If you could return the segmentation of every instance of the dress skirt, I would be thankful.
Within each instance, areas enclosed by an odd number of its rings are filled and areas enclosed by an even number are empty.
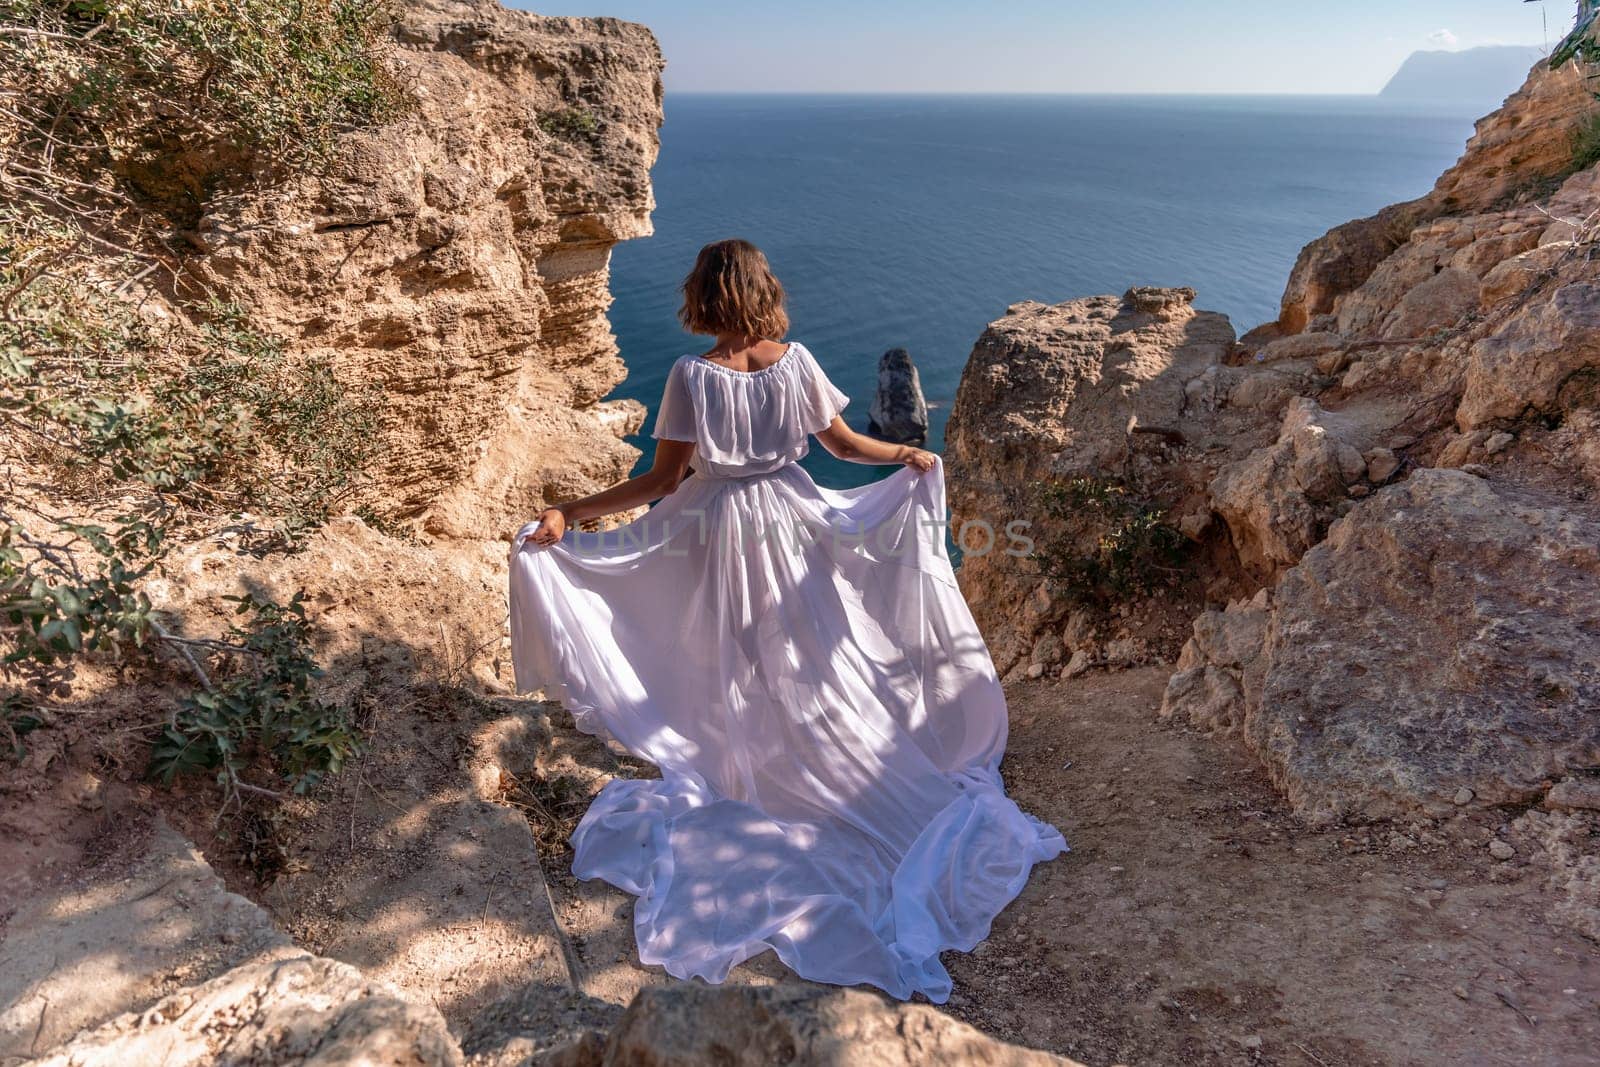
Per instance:
[[[612,739],[661,769],[661,780],[615,780],[602,789],[573,835],[575,875],[605,881],[639,897],[634,920],[640,958],[679,977],[719,982],[740,962],[769,948],[804,978],[843,985],[870,983],[901,999],[918,992],[941,1004],[952,988],[939,952],[972,949],[1025,883],[1032,867],[1066,849],[1058,831],[1023,812],[1006,796],[998,771],[1008,732],[1005,696],[946,556],[944,473],[907,470],[849,492],[822,489],[795,463],[745,479],[692,476],[641,519],[607,533],[572,533],[545,549],[519,534],[512,551],[510,588],[513,652],[518,688],[563,701],[583,730]]]

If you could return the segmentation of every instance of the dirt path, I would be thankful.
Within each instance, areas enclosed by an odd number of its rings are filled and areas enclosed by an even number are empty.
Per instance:
[[[1075,851],[1038,870],[1021,898],[999,918],[989,941],[972,954],[947,956],[957,991],[946,1011],[1004,1039],[1073,1056],[1090,1064],[1463,1064],[1574,1065],[1600,1063],[1600,950],[1578,935],[1547,923],[1538,880],[1444,843],[1426,827],[1398,826],[1312,831],[1291,816],[1258,767],[1235,742],[1209,739],[1155,717],[1167,672],[1148,670],[1059,682],[1028,682],[1011,689],[1013,729],[1004,774],[1022,806],[1062,827]],[[640,967],[633,952],[630,898],[601,884],[577,882],[554,854],[545,863],[558,916],[581,956],[585,993],[623,1004],[639,987],[667,980],[657,969]],[[641,773],[559,723],[547,774],[594,782],[607,773]],[[737,970],[734,981],[792,980],[768,957]]]
[[[1492,859],[1428,843],[1428,827],[1380,827],[1312,832],[1289,814],[1257,765],[1233,742],[1212,740],[1155,718],[1167,672],[1146,670],[1058,684],[1029,682],[1011,690],[1013,730],[1005,774],[1021,805],[1063,827],[1075,851],[1038,872],[1017,904],[1001,916],[987,949],[951,961],[961,999],[952,1013],[1010,1040],[1063,1051],[1091,1063],[1472,1064],[1595,1064],[1600,1040],[1600,955],[1592,943],[1547,921],[1536,880],[1497,882]]]

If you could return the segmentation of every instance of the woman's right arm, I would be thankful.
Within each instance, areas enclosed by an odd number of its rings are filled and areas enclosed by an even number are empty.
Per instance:
[[[538,516],[539,528],[531,539],[536,545],[552,545],[561,538],[569,526],[631,509],[654,501],[673,492],[683,480],[694,452],[694,443],[662,439],[657,442],[654,463],[649,471],[599,493],[545,510]]]

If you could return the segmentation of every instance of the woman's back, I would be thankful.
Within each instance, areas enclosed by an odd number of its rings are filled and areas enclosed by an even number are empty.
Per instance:
[[[791,341],[777,360],[757,370],[739,371],[697,355],[682,356],[671,369],[653,432],[655,438],[695,444],[694,469],[706,478],[744,478],[769,473],[797,461],[808,453],[810,436],[827,428],[848,404],[848,398],[832,384],[805,345]]]

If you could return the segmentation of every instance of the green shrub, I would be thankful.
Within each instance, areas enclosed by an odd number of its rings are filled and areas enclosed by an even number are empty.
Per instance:
[[[176,121],[247,146],[290,157],[328,148],[339,130],[378,123],[405,107],[409,97],[385,54],[385,41],[397,13],[391,0],[108,0],[92,3],[39,0],[0,0],[0,21],[28,32],[9,37],[15,75],[31,76],[52,93],[51,102],[69,105],[65,120],[76,126],[118,131],[131,143],[147,124]]]
[[[1573,167],[1575,172],[1587,169],[1600,161],[1600,115],[1592,115],[1573,132],[1572,141]]]
[[[192,674],[196,687],[178,697],[154,751],[152,769],[165,780],[190,770],[215,769],[231,800],[254,788],[242,775],[254,765],[297,790],[341,766],[356,742],[346,713],[311,696],[316,673],[302,605],[247,597],[236,608],[245,618],[220,639],[198,641],[168,632],[142,586],[184,530],[239,522],[248,512],[273,516],[257,549],[286,548],[346,501],[377,454],[380,393],[342,382],[326,359],[292,354],[280,339],[253,327],[240,309],[203,299],[179,310],[198,327],[181,328],[138,313],[129,298],[142,285],[173,295],[194,291],[170,245],[174,228],[190,225],[217,189],[271,178],[326,160],[344,129],[384,121],[409,104],[389,59],[390,0],[0,0],[0,261],[0,555],[0,749],[20,756],[25,736],[51,720],[50,700],[70,695],[74,670],[86,656],[126,669],[151,665],[158,654]]]
[[[0,0],[0,81],[15,92],[12,118],[20,124],[8,150],[29,168],[14,185],[40,196],[51,193],[49,175],[66,174],[106,191],[119,189],[186,226],[218,185],[253,177],[263,166],[300,167],[329,154],[342,130],[381,122],[405,108],[409,98],[387,55],[386,38],[395,16],[389,0],[111,0],[65,3],[58,0]]]
[[[190,669],[199,687],[181,698],[156,747],[153,767],[165,780],[185,771],[214,767],[232,797],[248,788],[243,769],[257,763],[298,790],[345,761],[356,739],[345,713],[310,697],[316,667],[308,649],[303,608],[249,597],[238,606],[251,617],[222,640],[194,642],[166,631],[142,585],[186,523],[213,524],[248,507],[280,517],[271,543],[290,548],[300,531],[323,520],[357,484],[377,451],[378,394],[342,384],[324,361],[292,357],[280,339],[251,328],[238,309],[212,303],[198,310],[205,324],[192,330],[152,327],[107,283],[108,261],[84,255],[70,223],[15,207],[0,215],[0,469],[30,472],[32,491],[0,494],[0,746],[20,756],[23,736],[44,721],[44,699],[63,694],[80,658],[93,654],[123,665],[149,663],[158,650]]]
[[[0,427],[33,446],[35,461],[55,465],[80,481],[133,481],[174,496],[190,507],[214,511],[251,509],[279,516],[287,540],[296,531],[319,523],[348,498],[379,453],[383,397],[380,389],[342,382],[326,358],[290,355],[281,338],[251,328],[240,308],[209,301],[195,311],[205,322],[196,333],[154,329],[96,280],[104,265],[73,258],[69,227],[34,212],[0,212],[0,292],[14,293],[0,310]]]
[[[297,593],[286,606],[251,595],[231,599],[246,623],[230,628],[230,642],[191,642],[218,657],[233,661],[231,674],[213,686],[182,699],[151,753],[151,774],[169,784],[178,774],[213,769],[224,789],[237,789],[248,767],[265,764],[297,793],[305,792],[327,774],[336,773],[358,748],[357,736],[347,710],[315,698],[311,683],[321,675],[311,651],[308,627],[301,596]]]
[[[1572,31],[1553,51],[1550,60],[1550,67],[1558,68],[1575,59],[1583,62],[1594,63],[1600,62],[1600,40],[1596,40],[1597,29],[1600,25],[1600,6],[1589,0],[1580,0],[1577,20]]]
[[[599,129],[598,117],[588,109],[574,106],[541,115],[538,120],[538,127],[551,136],[570,141],[586,139],[592,137]]]
[[[1168,523],[1165,511],[1119,484],[1087,477],[1045,484],[1038,492],[1037,504],[1044,520],[1033,557],[1041,573],[1058,593],[1077,604],[1104,607],[1115,601],[1149,595],[1177,584],[1183,574],[1181,565],[1186,539]]]

